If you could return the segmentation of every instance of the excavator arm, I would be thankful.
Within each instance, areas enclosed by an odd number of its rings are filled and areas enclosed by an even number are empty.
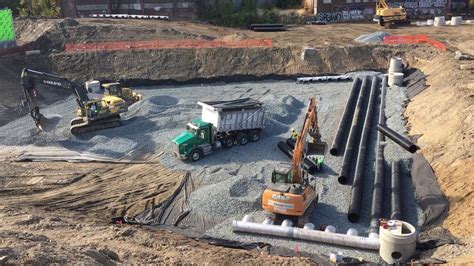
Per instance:
[[[42,131],[42,124],[43,116],[40,112],[38,102],[38,98],[42,87],[44,86],[56,88],[74,95],[77,103],[81,109],[85,109],[85,103],[90,100],[87,94],[87,90],[77,83],[56,75],[55,75],[24,68],[22,71],[21,78],[21,84],[31,117],[33,118],[37,127]]]
[[[317,116],[317,110],[315,97],[311,97],[305,117],[302,130],[296,140],[295,146],[293,151],[292,164],[292,173],[293,183],[302,183],[303,174],[302,171],[302,164],[304,157],[305,146],[308,133],[313,137],[313,142],[307,144],[310,146],[314,143],[320,143],[320,136],[318,123]]]
[[[377,9],[388,9],[389,7],[386,1],[384,0],[380,0],[378,1],[377,2]]]

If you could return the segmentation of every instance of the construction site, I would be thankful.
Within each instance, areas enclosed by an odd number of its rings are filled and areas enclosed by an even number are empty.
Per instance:
[[[467,15],[408,20],[404,8],[378,4],[370,21],[324,21],[317,14],[307,15],[306,23],[265,23],[228,27],[215,25],[193,13],[193,5],[180,3],[180,13],[155,9],[157,13],[114,13],[110,2],[103,13],[92,9],[103,4],[99,1],[93,5],[62,6],[64,19],[18,16],[0,6],[0,23],[5,33],[0,45],[0,218],[0,265],[21,264],[156,264],[160,263],[233,264],[470,264],[474,262],[474,182],[471,178],[474,171],[474,23]]]

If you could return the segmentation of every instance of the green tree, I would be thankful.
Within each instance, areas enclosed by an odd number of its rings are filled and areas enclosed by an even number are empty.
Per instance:
[[[19,6],[20,16],[39,16],[51,18],[58,17],[60,13],[60,9],[56,1],[57,0],[21,0]]]

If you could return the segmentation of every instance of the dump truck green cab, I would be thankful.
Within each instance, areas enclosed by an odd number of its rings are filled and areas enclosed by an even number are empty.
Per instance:
[[[205,122],[203,122],[201,118],[198,118],[187,124],[186,129],[183,133],[176,137],[172,141],[174,146],[174,153],[178,156],[183,159],[191,159],[195,161],[199,160],[204,154],[204,150],[211,142],[211,138],[210,134],[211,132],[212,124]]]
[[[259,140],[261,131],[264,127],[265,111],[263,107],[263,103],[249,98],[245,98],[228,101],[220,101],[198,102],[198,105],[202,106],[202,113],[201,118],[194,119],[192,122],[187,124],[186,131],[181,134],[172,140],[173,152],[176,156],[182,159],[189,159],[192,161],[197,161],[206,155],[213,153],[216,148],[223,147],[228,149],[236,145],[245,145],[251,142],[255,142]]]

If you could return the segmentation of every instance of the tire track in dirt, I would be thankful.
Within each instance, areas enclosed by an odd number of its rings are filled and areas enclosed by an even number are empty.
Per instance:
[[[158,204],[169,196],[180,183],[185,174],[169,170],[158,164],[144,164],[122,165],[102,163],[79,164],[67,163],[11,163],[12,167],[4,167],[3,162],[0,167],[6,170],[3,175],[9,178],[0,178],[3,187],[0,199],[4,204],[20,206],[33,206],[47,209],[51,211],[62,210],[74,211],[92,215],[98,218],[108,218],[121,215],[133,216],[144,210],[145,206]],[[31,170],[26,172],[16,170],[23,167],[27,167]],[[65,173],[66,181],[61,179],[61,173]]]

